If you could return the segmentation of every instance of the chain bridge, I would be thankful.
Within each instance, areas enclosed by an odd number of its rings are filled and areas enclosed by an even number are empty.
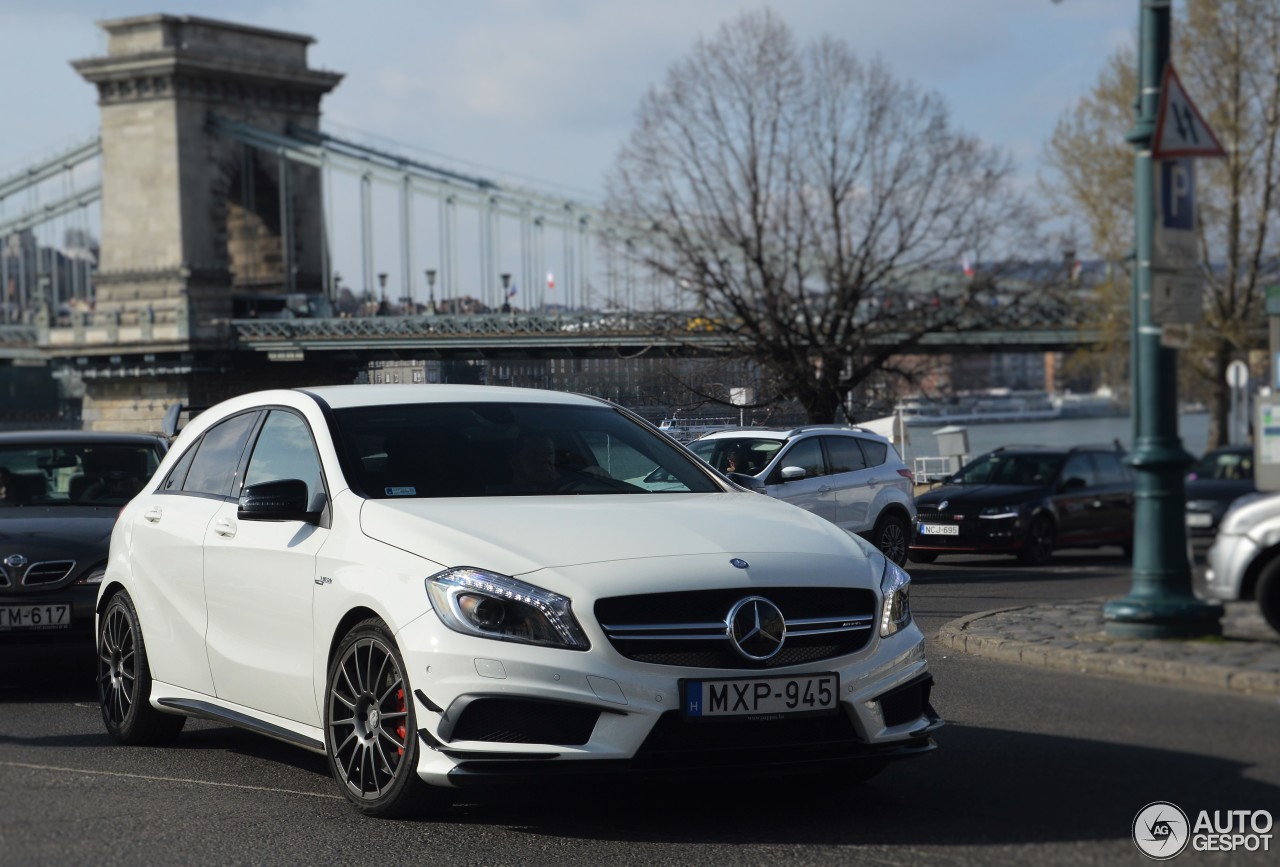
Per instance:
[[[321,130],[321,100],[343,77],[307,64],[308,36],[186,16],[150,15],[100,22],[107,36],[106,55],[74,61],[73,67],[98,93],[102,132],[0,181],[0,365],[51,364],[83,384],[86,426],[151,427],[171,401],[201,404],[253,387],[350,380],[376,359],[621,358],[710,354],[725,347],[730,333],[706,324],[680,290],[639,274],[628,251],[646,242],[642,234],[612,221],[596,206],[524,184],[508,183],[406,156]],[[1062,322],[926,338],[925,352],[1046,351],[1072,347],[1099,337]],[[351,213],[359,213],[358,272],[344,276],[335,267]],[[387,263],[379,221],[392,222],[398,255]]]

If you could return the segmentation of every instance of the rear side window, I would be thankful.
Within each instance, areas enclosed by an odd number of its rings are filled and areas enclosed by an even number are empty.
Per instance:
[[[832,473],[839,473],[850,472],[865,469],[868,465],[867,461],[857,439],[850,437],[833,437],[823,437],[826,442]]]
[[[182,488],[183,492],[206,494],[223,497],[231,496],[237,468],[249,435],[258,416],[255,411],[236,416],[210,428],[201,439]]]
[[[887,443],[860,437],[857,440],[861,447],[866,457],[867,465],[872,467],[882,465],[887,460],[888,447]]]

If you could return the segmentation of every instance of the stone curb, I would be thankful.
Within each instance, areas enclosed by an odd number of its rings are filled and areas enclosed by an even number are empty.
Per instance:
[[[1197,686],[1243,694],[1280,697],[1280,672],[1251,670],[1205,661],[1171,660],[1142,655],[1141,651],[1121,654],[1111,652],[1107,640],[1092,642],[1082,648],[1082,643],[1064,636],[1064,646],[989,635],[976,635],[971,629],[977,622],[1013,612],[1028,611],[1036,606],[1019,606],[976,613],[951,621],[939,629],[936,638],[942,645],[955,651],[993,660],[1034,665],[1063,671],[1119,677],[1163,684]]]

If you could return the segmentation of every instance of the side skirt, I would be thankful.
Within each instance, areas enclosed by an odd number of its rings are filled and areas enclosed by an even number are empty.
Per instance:
[[[177,698],[160,698],[157,702],[160,706],[186,715],[223,723],[264,735],[321,754],[326,754],[326,748],[324,743],[315,739],[254,717],[207,702],[193,699]]]

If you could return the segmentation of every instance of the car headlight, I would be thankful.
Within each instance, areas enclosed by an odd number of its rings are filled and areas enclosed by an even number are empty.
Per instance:
[[[510,577],[478,569],[462,567],[450,569],[427,578],[425,585],[434,608],[443,623],[457,632],[492,639],[586,651],[591,646],[571,613],[571,599]]]
[[[880,623],[880,637],[888,637],[906,627],[911,621],[909,594],[910,577],[907,572],[887,559],[881,585],[883,599]]]
[[[101,583],[105,576],[106,568],[106,564],[100,564],[75,583],[79,585],[96,585]]]
[[[1015,505],[1009,505],[1007,506],[993,506],[982,509],[979,514],[979,518],[990,519],[1004,519],[1017,518],[1020,513],[1019,507]]]

